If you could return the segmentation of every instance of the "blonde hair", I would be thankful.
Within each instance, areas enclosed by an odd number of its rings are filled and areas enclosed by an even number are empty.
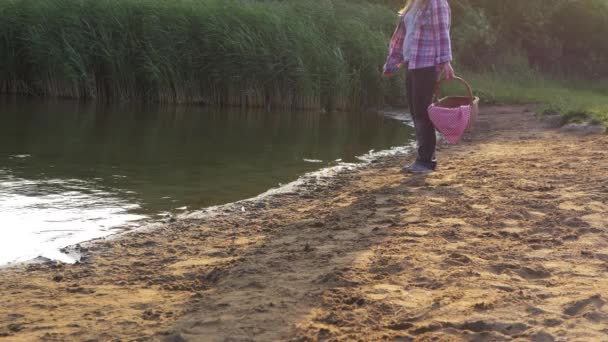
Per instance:
[[[404,14],[415,7],[420,8],[422,8],[426,6],[429,1],[430,0],[407,0],[404,7],[399,11],[399,14]]]

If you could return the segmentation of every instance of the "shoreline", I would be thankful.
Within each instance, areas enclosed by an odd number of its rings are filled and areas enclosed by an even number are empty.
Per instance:
[[[217,215],[221,216],[233,213],[242,209],[249,210],[257,210],[268,199],[275,196],[287,195],[298,192],[310,192],[321,187],[330,185],[333,178],[338,177],[343,173],[347,173],[363,168],[369,164],[383,158],[400,155],[404,156],[411,152],[413,142],[409,144],[379,151],[371,151],[367,154],[354,157],[360,161],[347,163],[340,160],[326,162],[327,166],[315,171],[308,172],[291,182],[267,190],[255,196],[231,202],[179,213],[170,213],[161,219],[156,219],[152,216],[142,220],[136,227],[128,226],[117,226],[112,228],[121,231],[104,236],[80,242],[60,248],[56,251],[73,260],[73,263],[49,258],[42,256],[27,260],[0,264],[0,271],[30,264],[39,264],[60,262],[67,265],[81,262],[88,252],[95,249],[95,245],[116,239],[127,238],[129,234],[139,232],[150,233],[166,224],[174,223],[180,220],[203,219],[208,219]],[[377,114],[412,126],[411,122],[403,112],[392,109],[390,110],[376,110]]]
[[[265,206],[208,218],[187,218],[161,226],[152,233],[133,232],[127,238],[102,242],[83,262],[72,265],[51,263],[0,270],[0,336],[12,341],[51,340],[103,340],[208,341],[331,340],[453,341],[522,339],[541,341],[572,340],[602,340],[608,330],[608,276],[608,228],[606,199],[608,195],[608,137],[604,135],[575,135],[544,127],[527,106],[483,107],[476,130],[459,145],[439,148],[440,171],[426,176],[402,176],[397,171],[410,157],[388,157],[357,170],[342,174],[325,187],[311,188],[310,193],[292,193],[266,199]]]

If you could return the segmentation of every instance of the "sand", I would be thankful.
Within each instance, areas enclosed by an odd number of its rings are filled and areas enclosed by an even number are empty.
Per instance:
[[[608,136],[604,134],[579,134],[548,128],[534,118],[531,107],[483,107],[476,130],[459,145],[440,148],[440,171],[426,176],[408,176],[397,173],[408,160],[389,157],[362,169],[342,174],[327,185],[311,187],[311,191],[274,196],[247,208],[208,218],[179,221],[150,232],[137,232],[95,244],[82,262],[75,265],[52,263],[26,265],[0,270],[0,339],[15,341],[365,341],[608,341]]]

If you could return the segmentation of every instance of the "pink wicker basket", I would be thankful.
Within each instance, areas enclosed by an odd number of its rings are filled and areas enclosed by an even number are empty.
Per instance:
[[[479,98],[474,96],[472,89],[466,81],[458,77],[448,80],[441,80],[437,82],[434,95],[434,102],[429,106],[428,110],[429,116],[435,127],[445,138],[450,144],[456,144],[460,139],[465,131],[473,129],[479,110]],[[439,99],[440,95],[440,87],[443,82],[452,81],[457,81],[465,85],[468,92],[468,96],[450,96]]]

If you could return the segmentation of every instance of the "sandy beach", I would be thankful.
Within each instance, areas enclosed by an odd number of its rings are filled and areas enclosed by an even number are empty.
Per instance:
[[[458,145],[441,147],[439,172],[424,176],[401,175],[397,171],[412,159],[388,157],[358,170],[343,173],[326,185],[311,185],[307,191],[271,196],[246,208],[202,219],[179,220],[150,232],[136,232],[97,243],[84,251],[83,261],[72,266],[58,263],[28,264],[0,270],[0,340],[15,341],[523,341],[608,341],[608,134],[583,134],[552,128],[534,118],[534,106],[483,107],[475,132]]]

